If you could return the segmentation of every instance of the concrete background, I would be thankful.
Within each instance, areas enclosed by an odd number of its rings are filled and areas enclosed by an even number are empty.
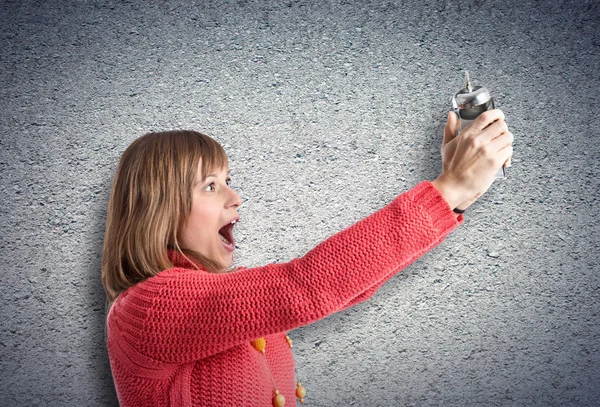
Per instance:
[[[237,264],[253,266],[299,257],[317,243],[375,210],[424,179],[434,180],[440,173],[441,132],[453,93],[462,86],[463,69],[470,69],[474,83],[486,85],[494,94],[515,137],[513,163],[507,180],[499,181],[467,211],[465,224],[383,287],[370,301],[291,333],[299,374],[307,389],[307,406],[600,406],[599,128],[600,10],[598,1],[302,1],[145,2],[141,1],[12,1],[0,2],[0,200],[0,287],[0,406],[117,406],[104,343],[105,300],[100,281],[100,259],[109,189],[120,153],[137,137],[148,131],[187,128],[209,133],[223,144],[230,157],[234,185],[245,200],[238,229]]]

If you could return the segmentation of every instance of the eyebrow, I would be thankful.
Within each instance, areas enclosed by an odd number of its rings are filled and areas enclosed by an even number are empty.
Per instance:
[[[217,176],[217,174],[210,174],[208,175],[202,179],[195,182],[194,185],[195,186],[203,182],[210,177],[216,178]],[[228,170],[227,175],[228,176],[230,175],[231,171],[232,170]]]
[[[207,175],[204,179],[211,177],[217,177],[217,174],[211,174]],[[230,175],[231,171],[232,170],[228,170],[227,174],[225,175]]]

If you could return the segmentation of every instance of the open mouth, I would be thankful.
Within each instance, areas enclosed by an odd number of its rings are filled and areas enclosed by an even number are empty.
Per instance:
[[[218,233],[220,239],[226,247],[234,248],[235,243],[233,235],[233,228],[234,226],[237,222],[237,220],[232,221],[221,228]]]

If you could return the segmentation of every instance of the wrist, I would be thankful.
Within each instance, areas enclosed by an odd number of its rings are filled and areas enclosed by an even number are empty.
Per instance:
[[[457,187],[455,183],[450,180],[443,174],[438,177],[438,178],[431,182],[438,191],[446,201],[452,210],[457,208],[461,210],[467,209],[460,206],[466,202],[464,194],[459,187]]]
[[[455,211],[463,211],[467,209],[470,206],[471,202],[462,202],[462,203],[458,205],[455,209]]]

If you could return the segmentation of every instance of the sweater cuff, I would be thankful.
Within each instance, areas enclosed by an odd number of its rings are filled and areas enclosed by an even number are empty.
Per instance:
[[[439,191],[431,182],[426,180],[420,183],[409,191],[412,201],[421,207],[427,213],[432,224],[436,229],[445,231],[456,227],[464,222],[464,215],[455,213]]]

